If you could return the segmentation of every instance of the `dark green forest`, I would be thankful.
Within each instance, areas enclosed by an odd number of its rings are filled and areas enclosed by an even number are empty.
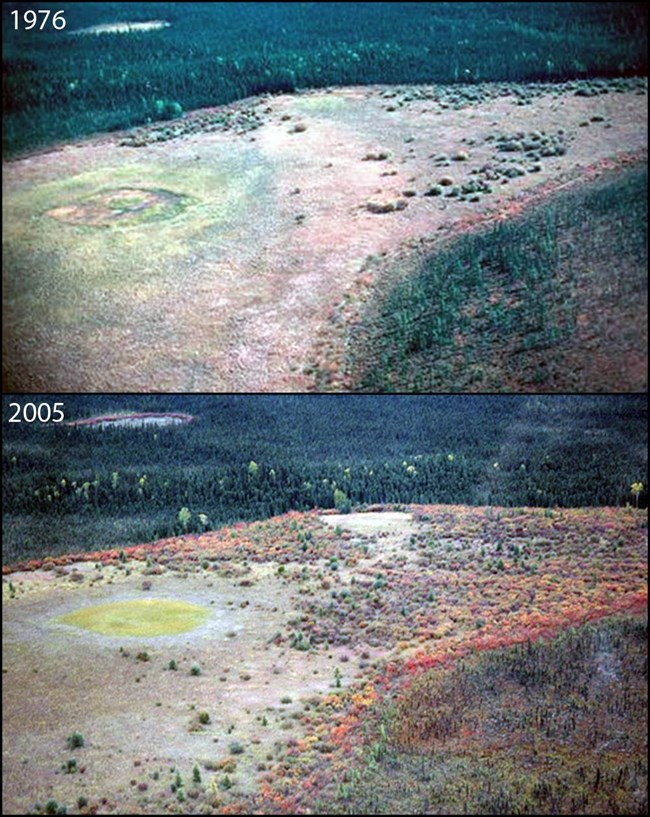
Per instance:
[[[643,396],[385,396],[343,395],[167,396],[163,395],[93,396],[48,395],[47,402],[63,401],[66,421],[115,412],[172,411],[193,414],[194,421],[184,426],[136,429],[66,426],[62,424],[9,423],[11,397],[4,396],[3,492],[4,526],[3,560],[7,563],[33,556],[94,549],[215,528],[240,520],[262,519],[291,510],[338,507],[341,511],[373,503],[443,503],[481,505],[568,507],[637,504],[629,486],[640,481],[647,487],[647,401]],[[21,396],[13,401],[41,403],[44,396]],[[646,504],[645,486],[638,505]]]
[[[155,120],[180,116],[184,110],[221,104],[252,95],[334,85],[373,84],[557,81],[578,78],[642,75],[647,74],[647,9],[644,3],[515,2],[409,3],[191,3],[62,3],[3,3],[3,150],[9,155],[94,133],[127,128]],[[94,24],[162,20],[171,24],[162,30],[77,37],[69,33]],[[14,10],[21,21],[25,9],[63,10],[65,30],[15,28]]]
[[[647,168],[645,164],[587,186],[564,192],[524,215],[453,240],[437,253],[423,259],[415,273],[389,287],[365,308],[363,322],[348,345],[355,390],[376,392],[527,391],[542,387],[546,391],[579,392],[590,390],[576,371],[568,370],[564,356],[577,334],[577,317],[580,312],[613,311],[623,303],[647,302],[648,229]],[[499,365],[497,379],[489,373],[494,361]],[[503,292],[503,298],[489,299],[494,291]]]

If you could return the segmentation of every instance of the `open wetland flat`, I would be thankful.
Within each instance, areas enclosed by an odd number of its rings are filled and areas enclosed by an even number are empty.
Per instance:
[[[302,391],[315,388],[315,372],[326,370],[330,388],[349,389],[342,366],[348,326],[358,320],[358,311],[390,277],[390,257],[410,246],[433,252],[441,240],[488,223],[517,216],[529,204],[623,167],[647,162],[647,92],[645,79],[538,85],[490,84],[472,86],[354,87],[251,98],[222,108],[198,110],[177,120],[77,142],[3,163],[4,374],[6,390],[137,391]],[[633,324],[627,340],[616,343],[608,357],[629,361],[619,372],[619,390],[642,389],[647,362],[642,349],[644,299],[634,296],[615,320]],[[590,347],[578,351],[579,365],[605,346],[621,327],[598,326]],[[596,298],[587,313],[609,312]],[[587,385],[598,391],[598,372],[591,372]],[[576,368],[575,352],[565,361],[567,370]],[[368,258],[387,261],[368,268]]]
[[[554,732],[548,748],[542,722],[517,735],[515,755],[502,737],[505,721],[493,735],[487,713],[485,731],[453,725],[446,709],[446,733],[410,731],[409,718],[382,720],[380,744],[373,744],[383,706],[405,706],[414,678],[424,685],[431,669],[461,673],[469,656],[527,644],[529,659],[536,639],[577,638],[576,632],[620,614],[640,623],[647,610],[646,511],[607,508],[586,510],[503,509],[437,505],[387,508],[355,514],[290,513],[273,519],[116,550],[35,560],[3,570],[3,806],[5,813],[42,812],[50,801],[89,813],[249,813],[338,813],[352,796],[362,797],[362,781],[395,746],[424,752],[449,765],[456,747],[467,764],[472,752],[488,745],[491,758],[525,765],[530,787],[558,747]],[[625,812],[641,797],[638,736],[633,729],[624,741],[609,721],[601,720],[585,746],[569,731],[563,741],[567,774],[580,775],[579,763],[597,763],[627,776],[612,798]],[[593,700],[600,712],[631,670],[622,658],[620,635],[586,629],[598,645],[587,687],[578,678],[572,711],[588,723]],[[521,689],[509,674],[498,712],[527,712]],[[465,682],[458,688],[466,713],[486,694],[470,700]],[[616,712],[636,713],[637,686]],[[400,782],[402,772],[394,765],[380,778]],[[600,803],[601,791],[589,789],[586,803]],[[439,706],[424,690],[429,716]],[[641,624],[623,624],[629,640]],[[374,764],[365,768],[367,750],[376,753]]]

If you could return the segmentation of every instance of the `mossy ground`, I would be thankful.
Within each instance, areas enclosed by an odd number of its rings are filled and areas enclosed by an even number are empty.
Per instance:
[[[205,621],[209,613],[208,609],[188,602],[165,599],[140,599],[83,607],[59,618],[62,623],[108,635],[119,636],[154,636],[175,634],[191,631]]]

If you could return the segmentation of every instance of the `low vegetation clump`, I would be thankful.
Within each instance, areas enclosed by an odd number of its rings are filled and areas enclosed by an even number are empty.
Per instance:
[[[85,740],[83,735],[80,732],[76,731],[70,734],[66,740],[68,747],[72,749],[82,747],[85,745]]]

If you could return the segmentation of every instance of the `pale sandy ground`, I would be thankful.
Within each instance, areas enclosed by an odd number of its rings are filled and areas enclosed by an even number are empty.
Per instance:
[[[320,517],[323,522],[335,528],[338,527],[344,530],[366,535],[379,532],[408,534],[415,533],[417,528],[411,513],[401,512],[387,512],[377,513],[330,514]]]
[[[641,91],[582,97],[556,87],[519,106],[515,95],[477,101],[457,110],[426,98],[394,103],[386,88],[348,88],[244,101],[229,110],[244,110],[260,122],[256,131],[195,133],[141,147],[120,146],[121,135],[98,138],[3,165],[5,248],[15,267],[5,265],[5,389],[15,390],[303,391],[313,383],[305,370],[313,358],[315,341],[326,328],[332,305],[358,286],[367,257],[391,253],[406,242],[444,234],[479,214],[507,212],[520,196],[582,174],[591,165],[629,153],[644,156],[647,148],[647,94]],[[60,223],[46,213],[112,187],[162,187],[193,198],[193,204],[173,219],[127,227],[89,228]],[[451,175],[459,185],[470,179],[472,170],[510,155],[496,151],[494,134],[539,131],[553,134],[564,131],[567,154],[541,159],[541,170],[494,184],[494,192],[475,203],[423,196],[442,175]],[[404,209],[377,215],[366,208],[369,201],[403,201]],[[444,152],[451,156],[462,148],[469,158],[439,168],[431,157]],[[389,154],[384,161],[363,160],[377,151]]]

